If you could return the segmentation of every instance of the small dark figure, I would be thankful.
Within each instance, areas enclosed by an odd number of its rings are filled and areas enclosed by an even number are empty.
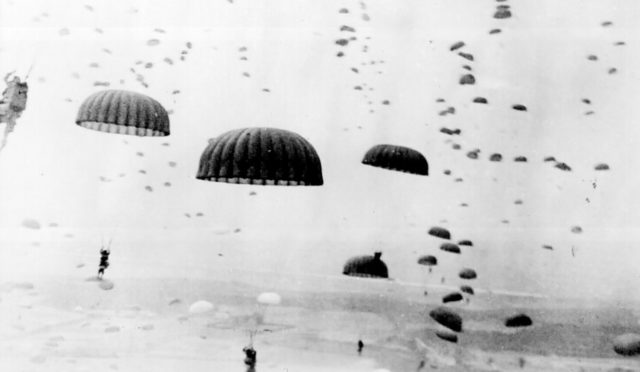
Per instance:
[[[243,352],[244,352],[246,356],[244,360],[244,363],[248,366],[248,370],[252,370],[255,366],[257,361],[257,353],[255,349],[250,345],[243,348]]]
[[[419,363],[417,371],[421,371],[426,365],[426,364],[425,360],[423,360]]]
[[[99,279],[102,279],[105,269],[109,267],[109,260],[110,250],[108,247],[107,249],[101,248],[100,252],[101,256],[99,265],[98,276]]]
[[[364,344],[361,339],[360,341],[359,339],[357,346],[358,344],[358,354],[361,354],[362,350],[363,350]]]

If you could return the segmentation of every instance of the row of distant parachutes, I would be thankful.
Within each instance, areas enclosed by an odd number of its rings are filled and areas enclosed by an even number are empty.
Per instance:
[[[196,178],[209,181],[243,184],[295,186],[315,186],[324,184],[320,159],[315,149],[305,138],[294,132],[273,128],[257,127],[232,130],[210,140],[202,154]],[[84,128],[110,133],[141,136],[170,136],[170,126],[168,113],[160,103],[145,95],[125,90],[104,90],[91,95],[82,103],[77,116],[76,123]],[[372,147],[365,155],[361,163],[377,167],[420,175],[428,175],[429,166],[426,159],[420,152],[406,147],[382,144]]]

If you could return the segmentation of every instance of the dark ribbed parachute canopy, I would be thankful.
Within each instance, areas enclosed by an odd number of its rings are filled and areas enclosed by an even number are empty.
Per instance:
[[[443,295],[442,302],[445,303],[451,302],[462,301],[463,300],[463,296],[458,292],[452,292],[448,294],[444,296]]]
[[[461,316],[452,310],[443,306],[441,306],[434,309],[429,312],[429,316],[433,319],[438,323],[456,332],[462,332],[462,325],[463,321]]]
[[[528,315],[524,314],[521,313],[510,317],[505,320],[505,326],[508,327],[527,327],[532,325],[533,324],[532,320]]]
[[[344,275],[363,277],[382,278],[388,278],[388,270],[386,264],[381,259],[381,252],[377,252],[372,256],[359,256],[349,259],[345,264],[343,270]]]
[[[446,242],[442,244],[441,243],[440,249],[444,251],[456,254],[460,254],[462,252],[461,251],[458,245],[452,243],[448,243]]]
[[[428,234],[437,237],[448,240],[451,239],[451,233],[446,229],[441,227],[435,226],[433,226],[428,230]]]
[[[110,133],[143,136],[167,136],[171,133],[168,113],[159,102],[143,94],[122,90],[104,90],[93,94],[86,98],[79,109],[76,120],[76,124],[85,128]]]
[[[298,186],[315,186],[324,184],[320,159],[314,148],[308,141],[298,134],[290,131],[273,128],[259,127],[232,130],[210,140],[208,145],[202,153],[196,178],[202,180],[242,184]]]
[[[444,340],[449,342],[456,343],[458,342],[458,337],[455,333],[448,331],[443,330],[439,330],[435,332],[436,336]]]
[[[475,294],[474,290],[471,286],[465,285],[461,285],[460,287],[460,291],[464,293],[466,293],[470,295],[474,295]]]
[[[426,158],[418,151],[407,147],[385,144],[379,144],[368,150],[361,163],[377,167],[392,170],[420,175],[428,175],[429,168]]]
[[[433,266],[437,265],[438,261],[436,257],[432,255],[424,255],[426,256],[421,256],[418,260],[418,264],[429,266]]]
[[[460,278],[469,280],[478,278],[477,277],[477,274],[475,270],[468,268],[464,268],[459,272],[459,276]]]

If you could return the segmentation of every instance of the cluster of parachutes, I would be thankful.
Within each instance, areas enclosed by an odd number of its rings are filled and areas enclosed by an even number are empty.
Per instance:
[[[264,127],[231,130],[211,139],[201,156],[196,178],[201,180],[241,184],[295,186],[317,186],[323,184],[321,161],[314,147],[304,138],[296,133],[281,129]],[[141,136],[170,136],[170,125],[168,113],[159,102],[143,94],[121,90],[103,90],[90,95],[81,105],[75,123],[84,128],[110,133]],[[385,144],[373,146],[365,155],[362,164],[419,175],[428,175],[428,163],[424,156],[417,151],[406,147]]]

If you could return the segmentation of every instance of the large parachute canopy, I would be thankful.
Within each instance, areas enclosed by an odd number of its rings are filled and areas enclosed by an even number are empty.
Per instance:
[[[428,175],[429,168],[426,158],[418,151],[407,147],[385,144],[380,144],[374,146],[368,150],[361,163],[377,167],[392,170],[420,175]]]
[[[456,332],[462,332],[462,325],[463,321],[460,315],[448,308],[443,306],[441,306],[434,309],[429,312],[429,316],[433,319],[438,323]]]
[[[436,226],[429,228],[428,234],[437,237],[448,240],[451,239],[451,235],[449,231],[447,229],[440,227]]]
[[[531,318],[525,314],[517,314],[506,319],[505,322],[505,326],[510,327],[524,327],[531,326],[533,323]]]
[[[429,266],[433,266],[437,265],[438,261],[436,257],[431,255],[427,255],[425,256],[421,256],[418,260],[418,264]]]
[[[320,159],[312,145],[299,134],[285,130],[273,128],[259,127],[232,130],[210,140],[208,145],[202,153],[196,178],[201,180],[241,184],[296,186],[315,186],[323,184],[323,179]]]
[[[375,252],[374,256],[359,256],[349,259],[345,264],[343,270],[344,275],[363,277],[382,278],[388,278],[388,270],[386,264],[381,259],[381,252]]]
[[[444,298],[442,298],[443,303],[454,302],[463,300],[463,296],[458,292],[452,292],[442,297]]]
[[[461,251],[458,245],[452,243],[448,243],[444,242],[440,247],[441,250],[452,253],[459,254],[461,253]]]
[[[477,277],[477,274],[475,270],[468,268],[464,268],[459,272],[459,276],[460,278],[469,280],[478,278]]]
[[[79,109],[76,120],[76,124],[89,129],[110,133],[143,136],[166,136],[170,135],[170,129],[168,113],[159,102],[143,94],[122,90],[104,90],[93,94],[86,98]]]

